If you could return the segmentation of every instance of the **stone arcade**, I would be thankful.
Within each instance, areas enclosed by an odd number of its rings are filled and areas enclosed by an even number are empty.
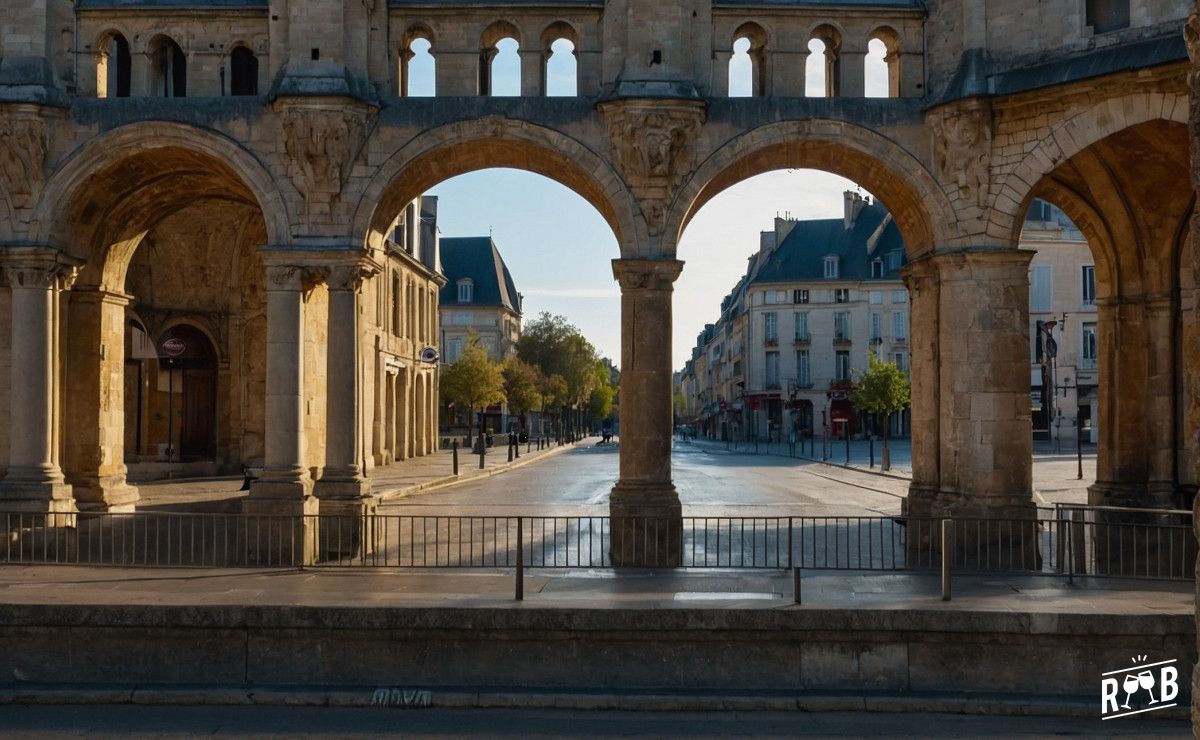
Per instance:
[[[0,434],[3,508],[45,512],[126,511],[138,503],[126,465],[186,453],[224,468],[263,467],[246,509],[274,514],[370,510],[370,468],[432,450],[437,379],[416,355],[435,333],[438,275],[389,239],[408,203],[447,177],[489,167],[517,167],[556,179],[596,206],[621,248],[623,437],[613,515],[678,515],[669,461],[671,288],[683,265],[675,247],[692,214],[723,188],[769,169],[813,167],[845,175],[875,194],[892,212],[908,246],[914,395],[912,514],[1031,516],[1027,259],[1016,247],[1026,207],[1037,196],[1064,209],[1094,249],[1102,356],[1096,503],[1191,506],[1200,462],[1200,342],[1195,287],[1200,262],[1192,235],[1197,169],[1188,163],[1200,121],[1200,24],[1187,0],[1130,0],[1126,2],[939,0],[877,3],[597,0],[563,3],[275,0],[175,4],[156,0],[0,0],[0,259],[7,288],[0,297]],[[171,370],[135,351],[133,336],[201,345],[181,372],[177,407]],[[521,97],[489,97],[491,61],[504,38],[520,46]],[[545,97],[551,45],[565,39],[574,51],[577,96]],[[863,99],[866,47],[873,38],[886,44],[890,98]],[[754,98],[728,98],[728,63],[740,39],[749,40]],[[416,43],[428,44],[436,65],[436,98],[408,98]],[[378,436],[400,417],[409,433],[403,454],[384,448]],[[818,74],[829,97],[805,98],[806,74]],[[405,295],[391,296],[389,276],[398,270]],[[161,417],[179,408],[179,437]],[[386,317],[402,306],[401,332]]]

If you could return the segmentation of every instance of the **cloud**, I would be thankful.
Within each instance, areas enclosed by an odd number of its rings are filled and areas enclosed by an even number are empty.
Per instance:
[[[615,288],[594,289],[590,288],[532,288],[521,290],[522,294],[526,296],[583,299],[620,299],[620,291]]]

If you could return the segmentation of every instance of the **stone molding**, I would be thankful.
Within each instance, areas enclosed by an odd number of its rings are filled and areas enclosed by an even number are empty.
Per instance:
[[[993,129],[993,115],[990,101],[982,98],[971,98],[930,113],[927,119],[932,137],[935,169],[942,182],[955,188],[963,200],[980,208],[985,208],[988,200]]]
[[[339,199],[350,169],[367,133],[368,115],[366,111],[348,107],[333,108],[293,105],[284,108],[282,122],[284,145],[290,159],[289,176],[311,210],[313,204],[329,204]]]
[[[632,291],[673,291],[673,284],[680,274],[683,266],[683,261],[671,259],[655,260],[627,259],[614,259],[612,263],[614,276],[617,280],[623,292]]]

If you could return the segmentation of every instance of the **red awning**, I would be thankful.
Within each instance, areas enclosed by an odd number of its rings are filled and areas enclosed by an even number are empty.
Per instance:
[[[836,422],[847,422],[852,419],[854,410],[850,401],[846,399],[834,399],[831,404],[830,409],[830,420]]]

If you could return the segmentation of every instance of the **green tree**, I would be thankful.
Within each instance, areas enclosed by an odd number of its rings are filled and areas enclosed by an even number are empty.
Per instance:
[[[542,410],[543,423],[548,410],[561,408],[567,396],[568,388],[565,380],[560,375],[553,375],[547,376],[543,375],[540,391],[542,398]]]
[[[890,470],[890,453],[888,447],[888,422],[891,414],[904,410],[911,404],[911,390],[909,378],[895,363],[882,360],[874,352],[869,355],[869,367],[867,371],[855,371],[854,376],[854,386],[851,392],[851,400],[856,408],[875,414],[884,414],[882,470]]]
[[[503,370],[505,395],[510,409],[522,418],[527,413],[541,407],[543,402],[541,388],[544,380],[539,369],[515,356],[510,356],[504,363]]]
[[[547,377],[558,376],[566,385],[565,393],[554,393],[554,403],[546,406],[558,408],[561,419],[568,410],[583,411],[597,383],[596,365],[599,358],[594,346],[571,324],[563,317],[544,312],[525,326],[517,346],[518,356],[523,360],[539,368]]]
[[[473,418],[475,409],[485,410],[488,405],[500,403],[505,400],[503,375],[500,364],[490,359],[476,336],[472,335],[459,358],[442,373],[440,385],[443,398],[449,405],[461,405],[468,408],[468,445],[473,441]]]
[[[588,405],[588,412],[591,419],[602,422],[609,417],[612,412],[614,395],[612,387],[605,384],[594,389],[591,394]]]

